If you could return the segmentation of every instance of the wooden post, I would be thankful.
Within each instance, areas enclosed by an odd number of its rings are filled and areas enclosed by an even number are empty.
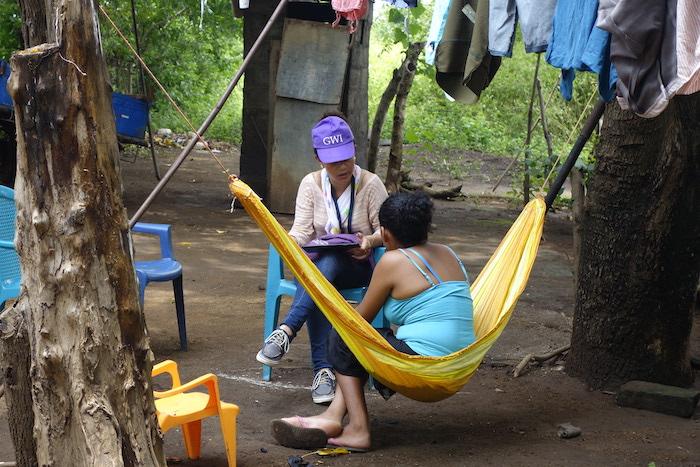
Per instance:
[[[249,65],[244,78],[242,128],[242,140],[240,162],[240,176],[264,199],[268,198],[267,187],[270,170],[268,159],[268,150],[271,146],[272,139],[268,139],[268,129],[271,124],[272,115],[269,104],[269,95],[275,84],[274,77],[270,76],[270,42],[282,40],[283,18],[279,18]],[[279,1],[275,0],[250,2],[250,7],[244,11],[244,55],[248,52],[266,24]]]
[[[370,33],[372,24],[373,2],[369,2],[369,7],[365,19],[359,21],[358,26],[352,37],[345,91],[343,98],[343,104],[341,108],[347,117],[355,139],[356,151],[356,159],[359,166],[368,167],[368,96],[369,54]]]
[[[530,147],[532,134],[534,128],[533,121],[533,110],[536,93],[541,57],[541,53],[537,53],[537,60],[534,74],[530,100],[527,118],[527,130],[525,144],[523,168],[524,172],[523,183],[523,205],[525,205],[529,202],[530,180],[530,173],[529,168],[531,151]]]

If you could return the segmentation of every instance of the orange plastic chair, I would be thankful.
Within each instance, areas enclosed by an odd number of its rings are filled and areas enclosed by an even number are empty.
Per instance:
[[[155,403],[159,425],[164,433],[176,426],[181,426],[188,457],[194,460],[200,458],[201,438],[201,420],[218,414],[229,467],[236,467],[236,419],[239,412],[239,407],[233,404],[220,401],[217,377],[213,374],[209,373],[185,384],[181,384],[177,363],[171,360],[167,360],[154,366],[152,373],[153,377],[166,373],[170,375],[172,382],[172,389],[165,391],[154,391]],[[207,388],[207,393],[197,392],[185,392],[200,386]]]

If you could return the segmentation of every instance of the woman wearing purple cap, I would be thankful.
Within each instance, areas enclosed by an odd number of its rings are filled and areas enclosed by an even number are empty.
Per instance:
[[[323,168],[305,176],[300,184],[296,200],[295,219],[289,234],[301,245],[327,234],[356,234],[361,247],[345,251],[324,253],[315,260],[316,266],[336,288],[343,289],[367,286],[371,277],[371,266],[369,260],[372,248],[382,245],[378,214],[381,205],[388,195],[383,183],[376,175],[360,168],[355,162],[355,150],[354,139],[351,129],[340,114],[332,113],[324,116],[311,130],[312,142],[317,159]],[[326,403],[332,401],[335,396],[336,379],[326,355],[327,338],[332,327],[302,286],[298,288],[288,314],[278,328],[269,335],[255,358],[262,363],[272,365],[278,364],[289,348],[290,342],[306,322],[310,340],[314,375],[312,387],[312,398],[315,403]]]

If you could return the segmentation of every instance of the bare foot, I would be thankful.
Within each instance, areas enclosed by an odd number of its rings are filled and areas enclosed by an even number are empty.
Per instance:
[[[330,445],[340,446],[352,449],[369,450],[371,446],[371,442],[370,433],[366,431],[354,431],[347,425],[343,430],[340,436],[329,438],[327,443]]]
[[[292,425],[304,428],[315,428],[323,430],[329,437],[337,436],[341,434],[343,430],[341,423],[337,422],[337,421],[319,416],[306,417],[294,416],[296,417],[284,418],[282,420]]]

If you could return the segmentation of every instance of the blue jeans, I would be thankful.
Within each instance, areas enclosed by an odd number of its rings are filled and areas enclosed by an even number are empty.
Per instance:
[[[331,368],[332,366],[327,359],[327,340],[331,329],[331,325],[323,314],[318,308],[304,288],[297,283],[297,288],[295,296],[289,311],[282,324],[288,325],[296,334],[306,322],[311,348],[311,355],[314,372],[324,368]],[[365,287],[369,282],[372,271],[369,261],[358,262],[345,253],[340,252],[336,253],[324,253],[314,263],[324,276],[338,289]]]

